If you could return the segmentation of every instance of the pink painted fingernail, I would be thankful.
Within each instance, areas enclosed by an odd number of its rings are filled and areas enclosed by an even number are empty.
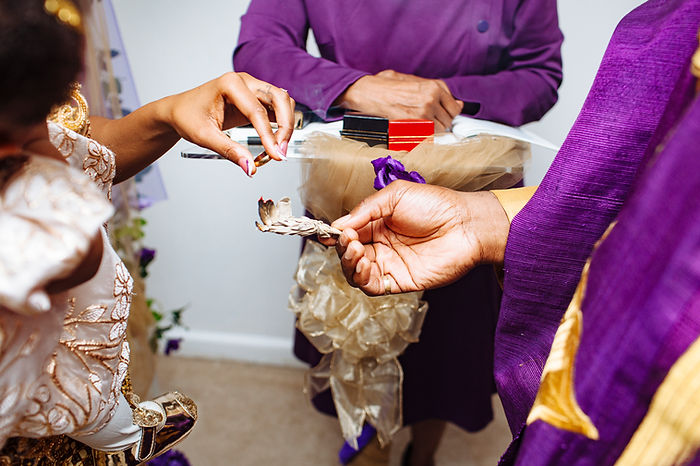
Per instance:
[[[286,140],[282,142],[280,146],[283,153],[286,155],[288,150],[288,140],[287,142]]]
[[[246,171],[248,176],[252,178],[253,174],[252,167],[253,169],[254,164],[251,164],[249,159],[246,159]]]
[[[287,156],[286,155],[282,150],[279,145],[275,145],[276,152],[280,157],[281,159],[285,161],[287,160]]]

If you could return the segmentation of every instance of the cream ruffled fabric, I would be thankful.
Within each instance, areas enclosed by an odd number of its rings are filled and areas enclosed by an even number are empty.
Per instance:
[[[411,342],[417,342],[428,305],[421,298],[422,293],[410,293],[372,298],[349,286],[341,270],[335,250],[309,240],[300,259],[296,274],[297,286],[290,292],[290,307],[297,316],[297,326],[324,356],[321,362],[311,370],[307,379],[307,389],[311,397],[330,386],[344,438],[354,445],[366,420],[376,427],[381,443],[388,443],[393,435],[402,425],[402,388],[403,374],[397,358]]]
[[[3,209],[0,215],[0,283],[10,285],[1,293],[3,301],[0,310],[0,446],[10,436],[41,437],[66,433],[88,433],[100,430],[111,418],[128,365],[129,353],[126,332],[133,282],[126,268],[111,247],[102,224],[113,212],[107,200],[115,170],[114,154],[96,142],[49,122],[49,137],[73,168],[59,162],[36,157],[4,184],[0,194]],[[52,279],[61,276],[79,264],[96,232],[101,232],[103,244],[102,260],[95,277],[62,294],[48,295],[43,287]],[[46,310],[46,298],[51,305]]]
[[[390,151],[384,148],[372,147],[354,140],[337,138],[327,134],[318,133],[311,136],[304,144],[300,150],[311,159],[302,168],[301,198],[306,208],[317,218],[332,221],[346,214],[362,200],[374,192],[373,183],[375,175],[370,161],[389,155],[402,162],[408,171],[417,171],[428,183],[462,191],[475,191],[485,189],[495,189],[511,187],[522,179],[524,165],[530,156],[530,144],[508,138],[484,135],[463,140],[453,144],[436,144],[428,139],[409,152]]]
[[[403,373],[397,358],[411,342],[417,341],[427,308],[419,293],[370,298],[347,284],[334,250],[328,250],[314,242],[308,242],[299,262],[296,278],[298,285],[290,294],[290,306],[298,317],[297,326],[324,356],[320,363],[310,371],[307,380],[307,388],[311,397],[330,386],[344,437],[354,446],[365,421],[370,422],[377,430],[380,442],[388,443],[393,435],[402,425],[402,391]],[[332,221],[347,213],[362,200],[373,193],[374,170],[371,161],[389,155],[402,162],[408,171],[417,171],[429,183],[464,191],[510,187],[522,179],[523,166],[530,156],[529,144],[503,137],[481,136],[448,145],[425,141],[410,152],[397,152],[323,134],[314,134],[304,144],[301,151],[310,158],[303,166],[300,193],[305,206],[315,217]]]

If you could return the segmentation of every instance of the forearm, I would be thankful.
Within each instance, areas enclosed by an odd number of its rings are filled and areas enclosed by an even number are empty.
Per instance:
[[[497,197],[491,192],[459,192],[458,194],[461,198],[462,211],[460,215],[463,233],[467,242],[474,242],[479,248],[477,263],[488,264],[502,264],[504,259],[506,244],[510,226],[509,220]]]
[[[458,215],[461,219],[464,236],[467,242],[473,242],[479,245],[478,263],[501,265],[504,259],[511,221],[530,199],[536,190],[537,186],[482,192],[458,192],[462,212]]]
[[[159,158],[181,138],[169,123],[168,96],[166,98],[150,103],[117,120],[111,120],[100,117],[91,117],[91,134],[93,138],[113,151],[116,158],[116,173],[114,182],[118,183],[127,179],[136,174]]]

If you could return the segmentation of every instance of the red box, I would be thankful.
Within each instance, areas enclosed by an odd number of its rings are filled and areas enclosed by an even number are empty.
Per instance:
[[[434,134],[434,123],[432,120],[414,119],[401,119],[397,120],[389,120],[388,131],[389,137],[393,137],[408,136],[412,137],[431,136]]]
[[[388,133],[388,149],[399,151],[410,151],[427,138],[433,136],[434,132],[434,122],[431,120],[409,119],[403,119],[399,120],[389,120]]]

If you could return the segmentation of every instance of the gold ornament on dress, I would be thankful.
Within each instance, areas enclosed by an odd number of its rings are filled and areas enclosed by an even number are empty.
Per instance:
[[[140,427],[155,427],[164,421],[162,414],[156,411],[144,408],[140,406],[140,397],[133,392],[133,387],[131,381],[130,375],[128,372],[122,383],[121,389],[122,393],[132,409],[133,422]]]
[[[74,83],[71,88],[70,99],[75,102],[74,106],[70,101],[54,108],[49,115],[48,120],[58,124],[63,127],[73,131],[84,136],[90,137],[89,107],[86,99],[80,91],[82,86],[78,83]]]
[[[71,0],[45,0],[44,4],[44,8],[46,12],[56,17],[59,21],[81,33],[85,32],[84,31],[81,12]]]

